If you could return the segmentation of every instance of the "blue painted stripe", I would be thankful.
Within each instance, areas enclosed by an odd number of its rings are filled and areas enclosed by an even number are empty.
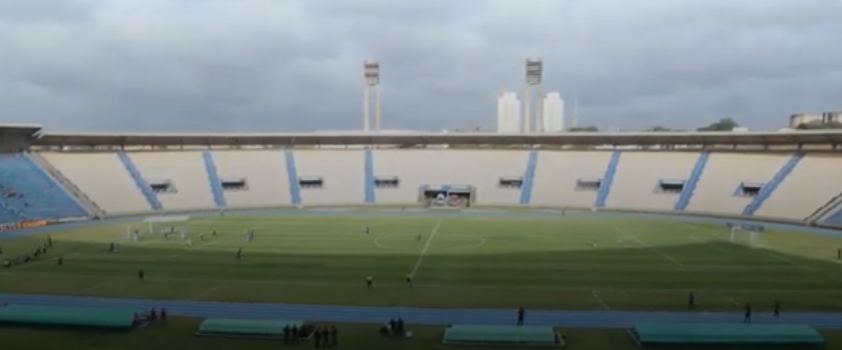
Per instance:
[[[156,194],[143,177],[129,156],[125,152],[121,151],[117,153],[124,166],[133,179],[136,185],[142,193],[153,210],[162,210],[162,205]]]
[[[299,179],[297,172],[295,158],[294,153],[290,150],[285,150],[285,156],[287,172],[288,176],[289,188],[291,198],[290,199],[292,204],[301,204],[301,197]]]
[[[210,151],[203,151],[203,156],[205,167],[209,182],[216,206],[219,207],[225,207],[227,203],[217,170],[214,159]]]
[[[743,215],[753,215],[772,194],[777,188],[797,166],[803,158],[803,153],[796,153],[786,163],[771,180],[771,181],[761,188],[760,193],[747,205],[743,211]]]
[[[613,182],[614,177],[618,166],[620,161],[621,151],[614,151],[610,159],[605,175],[601,181],[600,186],[595,204],[595,207],[600,208],[604,207],[608,197],[610,193],[610,188]]]
[[[523,177],[523,181],[521,190],[520,205],[528,205],[531,201],[531,197],[534,180],[535,173],[537,165],[538,157],[538,150],[530,150],[527,166]]]
[[[364,185],[365,195],[365,203],[371,204],[375,203],[375,178],[374,174],[373,153],[370,149],[365,149],[364,161],[365,181]]]
[[[685,184],[679,199],[676,204],[675,210],[682,211],[688,206],[700,179],[703,173],[710,155],[707,151],[700,152],[700,154],[691,173],[689,178]]]

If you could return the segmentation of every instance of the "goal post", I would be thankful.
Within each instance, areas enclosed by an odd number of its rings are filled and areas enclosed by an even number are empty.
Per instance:
[[[154,234],[175,233],[177,232],[186,233],[185,224],[192,218],[189,216],[157,216],[153,217],[148,217],[143,220],[143,222],[146,226],[147,234],[153,235]]]
[[[741,223],[734,223],[730,222],[726,224],[730,227],[730,243],[739,244],[754,248],[758,248],[763,246],[762,241],[762,233],[765,229],[765,226],[760,225]]]

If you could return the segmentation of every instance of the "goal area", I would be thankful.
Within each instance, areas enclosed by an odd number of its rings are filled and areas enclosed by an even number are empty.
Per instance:
[[[190,216],[181,215],[177,216],[159,216],[147,217],[138,225],[127,225],[125,234],[127,239],[134,239],[133,235],[136,231],[141,236],[153,237],[158,236],[163,236],[171,234],[178,234],[185,235],[187,232],[186,228],[187,224],[191,218]]]
[[[763,248],[763,232],[765,231],[765,227],[761,225],[741,223],[729,222],[727,224],[730,229],[730,235],[729,239],[731,243],[743,245],[753,248]]]

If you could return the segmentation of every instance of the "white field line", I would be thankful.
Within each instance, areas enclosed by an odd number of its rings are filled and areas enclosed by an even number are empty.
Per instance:
[[[596,290],[591,290],[591,292],[594,297],[599,303],[603,308],[605,310],[610,310],[610,307],[605,303]]]
[[[119,279],[111,278],[101,283],[96,284],[92,286],[81,289],[71,294],[71,295],[76,296],[99,289],[120,281]]]
[[[65,254],[61,254],[57,256],[53,257],[48,257],[35,261],[31,261],[23,265],[14,267],[13,270],[20,270],[32,267],[33,266],[38,266],[50,262],[55,262],[58,256],[65,257],[71,257],[78,256],[91,253],[96,250],[80,250]],[[137,243],[137,245],[144,245],[154,243],[157,241],[148,240],[150,241],[142,241]],[[12,269],[6,269],[9,271],[0,272],[0,275],[5,275],[10,274]],[[104,242],[102,246],[104,250],[106,246]]]
[[[722,253],[731,255],[735,253],[721,247],[713,244],[709,241],[699,238],[695,236],[689,236],[690,239],[694,241],[705,245],[711,249],[716,250]]]
[[[18,270],[25,269],[32,266],[42,264],[48,262],[55,261],[55,258],[46,258],[48,259],[30,262],[25,265],[16,267],[13,269]],[[187,222],[184,226],[189,227],[209,221],[214,218],[217,218],[214,216],[207,217],[203,217],[192,221]],[[80,250],[59,255],[63,257],[73,257],[93,252],[95,250]],[[157,239],[155,240],[144,240],[136,243],[133,245],[143,245],[160,243],[161,240]],[[121,238],[113,242],[117,243],[126,241],[130,240],[126,238]],[[0,275],[4,275],[9,274],[10,271],[0,272]],[[78,242],[82,244],[87,242]]]
[[[422,249],[416,262],[410,274],[414,279],[414,277],[421,265],[423,258],[428,250],[436,234],[437,233],[442,222],[442,219],[439,219],[431,231],[428,239],[425,245]]]
[[[198,300],[214,292],[220,288],[224,286],[224,283],[221,283],[211,287],[204,291],[193,296],[190,300]]]
[[[683,268],[685,265],[681,263],[681,262],[666,254],[638,238],[637,236],[625,230],[619,228],[615,228],[615,231],[631,239],[637,243],[641,246],[648,249],[652,251],[675,264]]]
[[[648,288],[612,288],[588,286],[576,287],[550,286],[534,286],[472,285],[424,284],[414,287],[424,289],[453,290],[473,289],[478,290],[524,290],[547,291],[614,292],[630,293],[675,292],[690,292],[723,293],[727,292],[740,293],[774,293],[779,295],[789,293],[837,293],[840,291],[833,289],[808,289],[801,290],[785,289],[775,290],[765,289],[761,290],[751,289],[719,289],[675,288],[652,289]],[[263,280],[217,279],[170,277],[151,277],[147,276],[146,281],[151,282],[169,282],[219,284],[237,284],[259,286],[321,287],[335,288],[344,287],[359,288],[359,283],[328,283],[297,281],[281,281],[277,279]],[[102,281],[107,280],[113,283],[120,281],[136,281],[136,277],[122,276],[110,276],[74,274],[24,273],[11,273],[5,277],[42,278],[54,280],[63,279],[74,279],[85,278]],[[402,277],[396,278],[394,283],[378,284],[378,288],[405,288],[403,281]]]
[[[739,306],[742,304],[739,302],[734,298],[721,292],[722,291],[715,291],[714,294],[733,304],[734,305]]]
[[[173,259],[177,258],[186,253],[201,249],[208,246],[217,244],[223,241],[227,241],[232,239],[237,238],[251,230],[253,230],[264,226],[263,224],[259,224],[239,231],[225,237],[220,237],[220,238],[206,243],[202,243],[190,246],[177,253],[170,255],[168,259]]]
[[[763,249],[757,249],[754,251],[758,251],[770,257],[786,263],[790,265],[807,271],[816,273],[823,274],[828,278],[832,280],[838,281],[842,280],[839,278],[829,273],[825,273],[815,268],[802,264],[796,262],[776,252]],[[690,224],[683,223],[683,225],[697,232],[703,233],[715,238],[718,238],[711,233],[707,231],[697,227]]]

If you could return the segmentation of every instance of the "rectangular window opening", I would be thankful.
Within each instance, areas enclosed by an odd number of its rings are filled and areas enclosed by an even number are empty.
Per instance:
[[[576,187],[576,191],[598,191],[602,184],[602,179],[596,178],[581,178],[577,180]]]
[[[225,191],[241,191],[249,189],[247,185],[246,179],[242,178],[226,178],[220,180],[221,187]]]
[[[375,184],[375,188],[395,188],[399,187],[399,179],[396,177],[378,177],[374,179]]]
[[[299,186],[302,188],[319,188],[323,187],[323,179],[320,177],[299,177]]]
[[[765,184],[761,183],[753,183],[743,182],[737,189],[735,196],[750,197],[754,197],[758,196]]]
[[[507,188],[516,189],[522,188],[523,184],[523,178],[521,177],[501,177],[498,182],[498,186],[503,188]]]
[[[662,179],[661,181],[660,179],[656,190],[657,193],[679,193],[683,191],[685,184],[685,180],[676,180]]]

